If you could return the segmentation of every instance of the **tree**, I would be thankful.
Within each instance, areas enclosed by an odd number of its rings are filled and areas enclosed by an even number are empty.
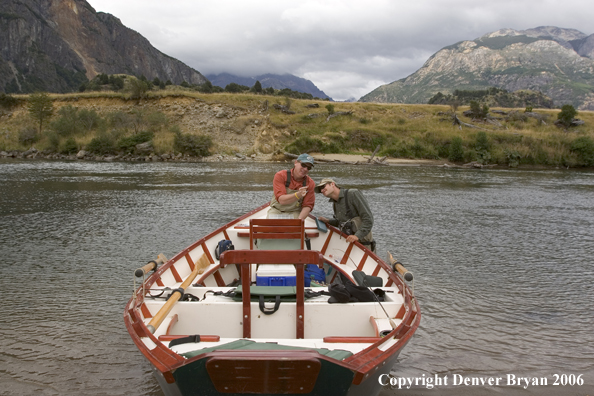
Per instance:
[[[570,127],[575,117],[578,113],[572,105],[568,104],[562,106],[561,111],[558,115],[557,117],[559,121],[559,123],[566,127],[566,128]]]
[[[41,134],[44,122],[52,116],[54,109],[52,100],[47,93],[38,92],[40,93],[35,93],[29,96],[28,109],[29,113],[39,124],[39,133]]]
[[[260,82],[258,81],[257,80],[252,89],[254,92],[259,94],[262,93],[262,86]]]
[[[134,99],[140,99],[146,97],[147,93],[149,89],[149,86],[147,82],[140,79],[132,78],[130,78],[130,84],[131,98]]]
[[[464,155],[463,142],[461,137],[457,136],[452,139],[452,140],[451,144],[449,148],[449,155],[448,159],[453,162],[462,162],[464,159]]]

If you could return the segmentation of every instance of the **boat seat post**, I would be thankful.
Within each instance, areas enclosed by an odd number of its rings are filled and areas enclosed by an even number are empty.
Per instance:
[[[294,264],[296,268],[296,338],[304,338],[304,326],[305,320],[304,299],[304,272],[306,264],[316,264],[322,267],[324,260],[323,256],[319,251],[303,250],[229,250],[222,253],[220,257],[220,264],[223,269],[226,265],[233,264],[237,264],[241,265],[242,283],[242,301],[243,307],[242,311],[243,335],[244,338],[251,338],[251,301],[249,272],[252,264]]]

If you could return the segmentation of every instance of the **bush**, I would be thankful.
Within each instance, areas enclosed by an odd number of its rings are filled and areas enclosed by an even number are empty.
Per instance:
[[[521,156],[518,151],[505,149],[504,151],[505,157],[506,155],[506,160],[509,166],[514,168],[519,166]]]
[[[117,148],[127,153],[135,153],[136,145],[150,141],[153,139],[154,135],[152,132],[144,131],[134,135],[121,138],[117,143]]]
[[[0,96],[0,107],[2,107],[6,109],[11,109],[17,105],[18,104],[18,100],[12,96],[1,93]]]
[[[74,138],[70,137],[64,142],[60,151],[61,153],[66,154],[74,154],[78,152],[78,146]]]
[[[212,140],[210,136],[198,135],[184,134],[178,131],[175,135],[174,142],[174,149],[182,153],[195,156],[202,157],[208,156],[210,153],[210,149],[212,146]]]
[[[482,164],[488,164],[491,158],[490,146],[487,135],[483,130],[477,133],[476,139],[475,148],[477,155],[477,161]]]
[[[19,143],[23,144],[24,145],[31,145],[38,141],[38,135],[36,129],[33,127],[25,127],[19,131],[18,138]]]
[[[141,79],[131,78],[127,80],[129,80],[129,90],[131,94],[131,99],[141,99],[147,96],[147,93],[149,89],[149,84]]]
[[[103,135],[92,139],[90,143],[86,146],[86,150],[90,152],[98,155],[102,155],[115,153],[115,146],[113,141],[108,135]]]
[[[470,107],[471,117],[475,119],[485,119],[488,115],[489,111],[489,107],[485,104],[481,107],[479,103],[476,101],[472,100],[471,102],[470,100]]]
[[[561,111],[558,115],[557,117],[560,123],[567,128],[570,127],[573,120],[578,113],[572,105],[567,104],[562,106]]]
[[[453,138],[449,148],[449,154],[448,159],[453,162],[462,162],[464,159],[464,152],[462,138],[457,136]]]
[[[578,156],[579,165],[586,166],[594,166],[594,140],[588,136],[583,136],[574,140],[571,144],[570,150]]]
[[[101,118],[95,110],[81,109],[78,114],[78,119],[81,125],[89,131],[93,130],[93,129],[97,128],[100,122]]]
[[[80,126],[78,116],[78,108],[71,105],[67,105],[60,108],[58,111],[59,118],[50,123],[52,129],[60,136],[69,136],[75,134],[79,132]]]

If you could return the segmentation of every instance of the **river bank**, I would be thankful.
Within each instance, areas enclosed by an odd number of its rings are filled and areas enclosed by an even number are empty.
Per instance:
[[[34,148],[25,151],[0,151],[0,159],[54,160],[65,161],[123,162],[135,162],[139,163],[160,162],[201,163],[226,162],[230,163],[243,162],[274,163],[291,163],[296,156],[286,154],[264,154],[260,153],[248,155],[237,153],[235,155],[217,154],[205,157],[200,157],[178,154],[164,154],[160,155],[153,153],[146,155],[136,155],[132,154],[120,155],[98,155],[82,150],[75,154],[68,155],[41,151]],[[318,164],[342,164],[374,166],[414,166],[456,168],[466,168],[487,169],[491,168],[508,169],[508,165],[486,164],[481,164],[475,161],[464,164],[457,164],[444,160],[413,159],[384,157],[380,159],[373,159],[370,155],[356,154],[334,154],[310,153]],[[556,166],[518,165],[517,169],[560,169]]]

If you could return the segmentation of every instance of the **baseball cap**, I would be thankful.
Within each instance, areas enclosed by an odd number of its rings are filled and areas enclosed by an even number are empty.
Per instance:
[[[319,184],[315,186],[314,191],[317,193],[321,193],[321,191],[326,184],[331,183],[335,183],[336,186],[340,188],[332,178],[323,178]]]
[[[298,156],[297,161],[298,161],[302,163],[308,163],[314,166],[314,158],[308,154],[305,154],[305,153]]]

